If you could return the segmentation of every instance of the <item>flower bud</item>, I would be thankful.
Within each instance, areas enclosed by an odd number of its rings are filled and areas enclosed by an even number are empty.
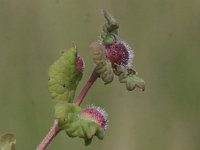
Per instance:
[[[131,49],[128,45],[128,44],[123,41],[120,41],[120,40],[112,44],[108,45],[103,44],[103,46],[106,56],[110,61],[112,64],[113,68],[116,68],[116,65],[122,65],[127,67],[127,68],[132,66],[133,57],[133,53]]]
[[[83,58],[82,58],[78,55],[76,59],[76,67],[78,72],[82,72],[85,67],[85,64]]]
[[[101,128],[106,129],[108,125],[108,116],[104,109],[103,109],[99,107],[94,106],[90,106],[88,107],[81,112],[80,115],[81,116],[84,118],[86,118],[98,124]]]

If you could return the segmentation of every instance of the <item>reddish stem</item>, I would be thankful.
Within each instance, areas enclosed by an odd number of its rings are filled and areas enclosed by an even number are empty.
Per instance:
[[[58,124],[58,120],[55,120],[53,126],[52,127],[46,136],[39,145],[36,150],[45,150],[51,142],[53,139],[61,130]]]
[[[36,150],[45,150],[51,142],[56,135],[61,131],[61,129],[58,124],[58,120],[55,120],[53,125],[52,127],[46,136],[39,145]],[[94,70],[86,84],[82,90],[80,94],[77,98],[75,102],[78,106],[79,105],[83,102],[83,100],[87,93],[90,88],[96,80],[98,77],[98,75]]]
[[[85,85],[81,92],[77,98],[75,102],[79,107],[80,105],[83,101],[83,100],[87,93],[90,88],[96,80],[98,77],[98,75],[95,70],[94,70],[89,79]]]

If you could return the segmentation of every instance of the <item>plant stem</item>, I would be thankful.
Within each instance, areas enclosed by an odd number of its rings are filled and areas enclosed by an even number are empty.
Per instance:
[[[46,136],[39,145],[36,150],[45,150],[51,142],[53,139],[61,130],[58,124],[58,120],[56,119],[54,122],[53,126],[52,127]]]
[[[39,145],[36,150],[45,150],[51,142],[56,135],[61,131],[61,129],[58,124],[58,120],[55,120],[53,125],[52,127],[46,136]],[[83,100],[90,88],[99,76],[98,75],[95,71],[96,70],[94,70],[91,75],[89,79],[83,88],[81,92],[77,98],[75,102],[78,106],[79,105],[83,102]]]
[[[99,76],[98,75],[94,69],[89,79],[85,85],[81,92],[77,98],[75,102],[78,106],[83,102],[83,100],[90,88]]]

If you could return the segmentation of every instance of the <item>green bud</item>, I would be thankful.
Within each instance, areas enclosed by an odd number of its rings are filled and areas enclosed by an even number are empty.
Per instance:
[[[103,35],[101,36],[103,45],[110,45],[116,42],[116,37],[115,36],[111,34],[108,34],[104,36]]]
[[[126,86],[127,90],[131,91],[135,89],[136,87],[141,89],[143,92],[145,89],[145,84],[144,80],[139,77],[135,75],[129,74],[131,75],[129,75],[124,79],[120,82],[122,82],[126,83]]]
[[[78,84],[82,77],[82,71],[78,70],[77,67],[77,50],[76,46],[73,46],[72,48],[67,51],[65,51],[62,55],[54,64],[50,66],[48,74],[49,76],[48,87],[51,94],[52,99],[53,99],[58,102],[61,101],[65,101],[72,102],[74,98],[76,89]]]
[[[119,77],[119,81],[122,83],[125,83],[126,85],[127,90],[131,91],[135,89],[136,87],[141,89],[143,92],[145,89],[145,84],[144,80],[136,75],[136,71],[134,69],[130,68],[127,69],[126,67],[121,65],[117,65],[116,70],[115,68],[114,73]]]
[[[104,16],[104,18],[105,18],[107,22],[106,23],[103,27],[103,31],[107,33],[113,33],[117,34],[117,30],[119,27],[119,25],[115,19],[110,13],[105,10],[102,11],[102,12]]]

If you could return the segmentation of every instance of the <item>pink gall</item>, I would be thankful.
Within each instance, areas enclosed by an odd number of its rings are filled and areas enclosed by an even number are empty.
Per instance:
[[[134,56],[133,51],[126,42],[122,41],[118,41],[114,43],[109,45],[103,45],[103,46],[106,56],[110,61],[112,63],[112,67],[115,68],[116,68],[117,65],[121,65],[127,67],[125,68],[129,68],[132,67],[133,59]]]
[[[83,59],[79,56],[77,56],[76,63],[76,67],[78,72],[82,72],[85,67],[85,64]]]
[[[106,129],[108,125],[108,116],[105,110],[100,107],[98,107],[91,105],[93,106],[90,106],[83,110],[80,115],[83,117],[85,117],[91,120],[100,125],[101,128]]]

